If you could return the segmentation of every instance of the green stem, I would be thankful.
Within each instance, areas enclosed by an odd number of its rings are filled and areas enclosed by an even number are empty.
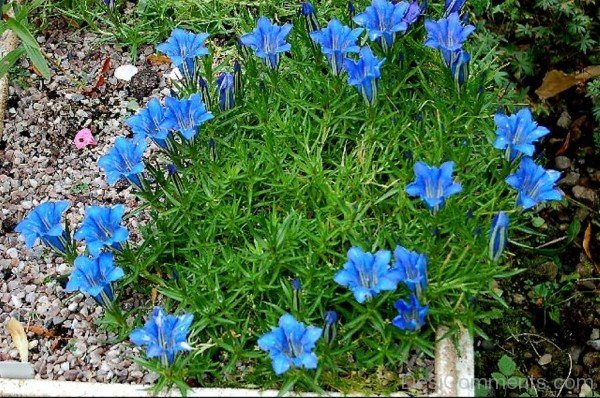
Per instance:
[[[106,313],[112,317],[117,323],[121,328],[127,328],[128,326],[126,322],[125,318],[118,303],[116,299],[112,301],[108,298],[104,292],[100,292]]]

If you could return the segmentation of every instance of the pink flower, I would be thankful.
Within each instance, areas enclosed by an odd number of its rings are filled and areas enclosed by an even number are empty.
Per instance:
[[[96,145],[97,143],[91,132],[91,130],[87,128],[84,128],[77,132],[73,142],[77,149],[82,149],[87,146],[90,145]]]

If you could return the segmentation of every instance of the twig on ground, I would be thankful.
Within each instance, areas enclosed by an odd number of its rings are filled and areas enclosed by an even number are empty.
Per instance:
[[[531,333],[521,333],[517,335],[510,334],[512,335],[505,340],[507,340],[512,338],[519,342],[518,337],[522,336],[527,337],[535,337],[548,343],[555,347],[558,350],[562,352],[563,350],[557,345],[552,341],[545,337],[537,334]],[[569,358],[569,371],[556,395],[561,396],[562,391],[564,387],[572,372],[573,364],[572,355],[568,352],[565,353]],[[531,345],[531,340],[528,339],[528,341]],[[534,347],[534,352],[535,350],[537,354],[537,349],[536,351]],[[533,348],[533,343],[532,346]]]

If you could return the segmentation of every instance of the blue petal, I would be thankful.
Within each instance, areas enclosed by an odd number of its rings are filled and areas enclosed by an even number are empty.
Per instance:
[[[301,363],[304,368],[309,369],[316,369],[318,365],[318,360],[317,356],[313,353],[312,352],[310,353],[306,353],[302,354],[299,358]]]
[[[296,338],[300,338],[304,332],[304,328],[303,324],[297,321],[294,316],[288,313],[280,316],[279,325],[283,330],[287,336],[296,336]]]
[[[374,296],[372,290],[366,288],[361,286],[357,286],[352,289],[355,298],[358,302],[362,304],[363,303]]]
[[[272,357],[272,366],[274,371],[276,375],[280,375],[284,373],[288,370],[289,370],[291,366],[291,362],[290,358],[285,355],[281,354],[279,354]]]
[[[307,326],[306,330],[302,336],[301,343],[306,349],[311,350],[322,335],[324,329],[312,326]]]
[[[155,337],[151,335],[148,334],[145,329],[141,328],[137,328],[130,333],[129,337],[133,344],[137,346],[141,346],[144,345],[149,344],[155,341]]]
[[[274,331],[262,335],[257,342],[260,348],[265,351],[269,351],[274,349],[278,349],[281,345],[280,338],[281,340],[281,334]]]

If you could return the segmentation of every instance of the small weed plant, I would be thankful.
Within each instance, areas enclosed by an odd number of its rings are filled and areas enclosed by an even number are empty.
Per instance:
[[[518,81],[548,70],[548,65],[570,72],[589,65],[594,65],[598,63],[600,55],[597,31],[599,30],[600,12],[595,0],[577,0],[566,2],[558,0],[515,0],[499,1],[473,0],[473,15],[486,26],[481,30],[480,37],[485,46],[496,53],[504,60],[510,63],[509,71]]]
[[[98,160],[110,184],[126,179],[140,198],[140,208],[89,206],[81,226],[72,233],[60,223],[68,202],[44,202],[17,226],[30,247],[39,239],[75,265],[66,290],[86,292],[106,309],[106,322],[137,346],[146,346],[146,358],[138,361],[160,374],[157,389],[174,384],[185,390],[190,379],[203,386],[252,386],[319,391],[327,390],[392,392],[401,386],[399,382],[369,384],[382,366],[395,372],[415,350],[432,355],[435,329],[440,325],[482,333],[477,325],[500,316],[494,281],[515,273],[503,262],[510,223],[519,223],[521,214],[563,196],[554,186],[559,174],[534,162],[534,144],[549,132],[535,123],[529,110],[501,105],[493,85],[492,59],[467,41],[474,28],[461,15],[462,2],[448,2],[444,10],[430,9],[425,20],[423,4],[375,0],[364,8],[338,9],[326,18],[306,2],[296,16],[280,20],[264,15],[241,20],[238,46],[217,62],[210,45],[213,32],[199,33],[178,29],[156,49],[169,57],[178,71],[170,98],[154,98],[126,122],[134,138],[117,137],[113,148]],[[122,315],[117,297],[126,285],[148,299],[148,306]],[[139,242],[131,242],[122,217],[138,217],[142,212],[150,216]],[[161,148],[149,157],[148,144]],[[156,292],[162,304],[152,309]]]

